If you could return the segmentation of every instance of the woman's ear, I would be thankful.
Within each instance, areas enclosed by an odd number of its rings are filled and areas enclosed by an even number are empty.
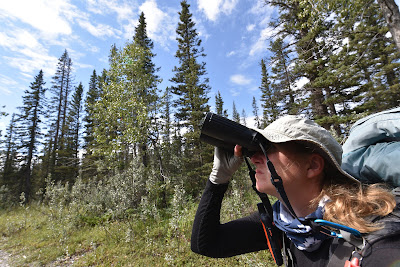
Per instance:
[[[325,162],[323,158],[320,154],[314,153],[310,155],[308,168],[307,171],[307,175],[309,178],[313,178],[320,175],[323,173]]]

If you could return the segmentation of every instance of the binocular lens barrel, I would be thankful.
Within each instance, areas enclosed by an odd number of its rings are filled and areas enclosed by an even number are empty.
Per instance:
[[[200,139],[205,142],[215,146],[221,147],[227,149],[232,150],[236,144],[242,146],[244,154],[248,156],[260,150],[260,144],[265,138],[260,134],[256,131],[219,115],[209,112],[205,117],[202,126]]]

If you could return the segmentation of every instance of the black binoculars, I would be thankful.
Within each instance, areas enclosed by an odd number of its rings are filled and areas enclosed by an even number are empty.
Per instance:
[[[265,137],[256,131],[222,116],[209,112],[205,117],[202,124],[201,131],[200,140],[209,144],[232,151],[236,144],[241,146],[243,155],[250,157],[255,153],[261,151],[260,145],[266,146],[268,142]]]

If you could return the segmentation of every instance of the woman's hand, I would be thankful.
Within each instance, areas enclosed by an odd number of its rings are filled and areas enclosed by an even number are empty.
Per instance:
[[[234,173],[239,168],[243,161],[242,150],[241,146],[236,145],[233,153],[224,149],[215,146],[213,168],[209,178],[212,183],[217,184],[221,184],[228,183],[232,177]]]

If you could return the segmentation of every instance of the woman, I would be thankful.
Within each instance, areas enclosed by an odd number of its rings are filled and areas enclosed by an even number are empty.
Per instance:
[[[263,130],[258,131],[267,141],[264,153],[258,152],[250,158],[256,169],[256,187],[259,192],[277,197],[278,201],[273,206],[274,224],[284,235],[282,244],[286,258],[287,265],[300,266],[328,266],[333,257],[337,242],[327,233],[325,228],[314,227],[314,219],[323,219],[353,228],[364,234],[370,233],[381,229],[383,225],[370,220],[374,218],[386,216],[394,210],[396,204],[393,194],[377,186],[366,187],[357,180],[342,170],[340,166],[342,149],[328,131],[309,120],[298,116],[285,116],[271,124]],[[236,145],[234,153],[215,148],[214,165],[204,192],[194,221],[191,244],[193,252],[212,257],[226,257],[266,249],[267,244],[260,218],[258,213],[224,224],[219,223],[221,203],[231,177],[243,161],[240,147]],[[397,236],[382,239],[373,244],[373,248],[362,256],[361,266],[388,266],[400,259],[400,230]],[[283,188],[276,188],[275,180],[283,181]]]

